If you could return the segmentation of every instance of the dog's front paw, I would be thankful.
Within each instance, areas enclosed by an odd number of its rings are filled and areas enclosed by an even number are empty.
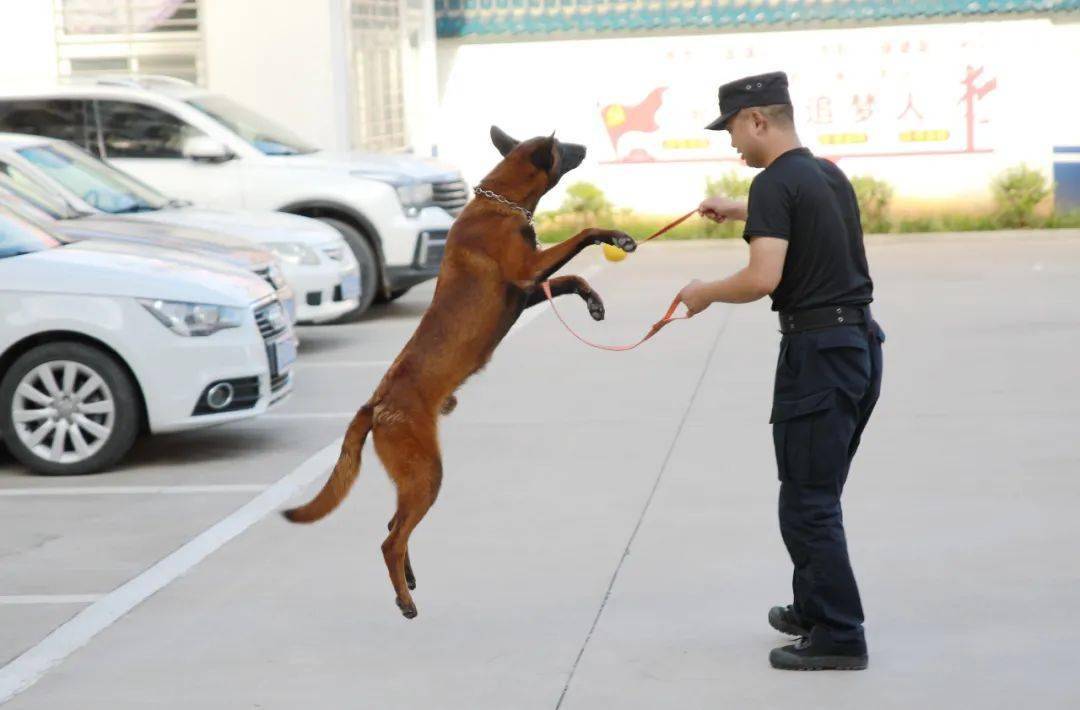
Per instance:
[[[586,298],[587,307],[592,318],[597,321],[602,321],[605,317],[605,307],[597,294],[589,294]]]
[[[612,238],[612,243],[626,252],[632,252],[636,250],[637,243],[633,238],[626,234],[621,232],[615,232]]]

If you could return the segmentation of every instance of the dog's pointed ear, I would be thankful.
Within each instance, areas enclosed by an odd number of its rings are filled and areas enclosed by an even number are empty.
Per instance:
[[[519,145],[520,141],[514,139],[496,126],[492,125],[490,131],[491,141],[504,158]]]
[[[530,157],[534,166],[546,173],[550,173],[554,165],[555,158],[554,154],[555,150],[556,142],[553,136],[545,138],[533,152]]]

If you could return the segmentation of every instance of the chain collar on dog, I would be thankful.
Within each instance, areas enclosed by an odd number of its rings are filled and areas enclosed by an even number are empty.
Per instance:
[[[533,216],[532,212],[509,200],[498,194],[477,186],[473,190],[475,195],[479,197],[485,197],[498,203],[503,204],[521,213],[531,225],[533,221]]]

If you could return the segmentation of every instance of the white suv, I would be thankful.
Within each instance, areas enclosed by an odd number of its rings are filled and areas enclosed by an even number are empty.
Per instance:
[[[168,249],[99,239],[70,243],[0,207],[0,437],[14,456],[35,471],[48,474],[84,474],[108,468],[121,459],[141,431],[166,432],[212,425],[256,415],[285,398],[292,391],[291,366],[297,356],[296,340],[285,312],[268,284],[244,270],[190,252],[171,256]]]
[[[359,313],[378,296],[390,299],[437,275],[449,226],[467,201],[468,191],[457,169],[415,156],[325,152],[304,142],[286,129],[220,95],[212,94],[186,82],[165,77],[100,78],[96,83],[16,93],[0,90],[0,131],[41,135],[73,142],[166,193],[205,206],[278,210],[324,220],[344,236],[359,263],[363,291]]]

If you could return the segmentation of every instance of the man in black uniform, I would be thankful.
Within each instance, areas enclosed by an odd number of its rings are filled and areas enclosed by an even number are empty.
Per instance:
[[[729,131],[732,144],[750,167],[765,168],[752,182],[747,203],[716,196],[703,201],[698,211],[715,221],[743,220],[750,253],[749,265],[727,279],[706,283],[694,280],[679,293],[692,316],[715,302],[746,303],[771,294],[773,310],[779,312],[781,338],[771,419],[780,484],[779,516],[782,535],[794,566],[792,605],[770,609],[768,620],[779,631],[801,637],[798,643],[772,650],[769,662],[778,669],[864,669],[868,663],[860,598],[848,556],[840,502],[849,467],[880,390],[884,334],[869,314],[872,290],[855,193],[841,170],[802,147],[795,131],[786,75],[779,72],[744,78],[719,88],[720,117],[706,128]]]

